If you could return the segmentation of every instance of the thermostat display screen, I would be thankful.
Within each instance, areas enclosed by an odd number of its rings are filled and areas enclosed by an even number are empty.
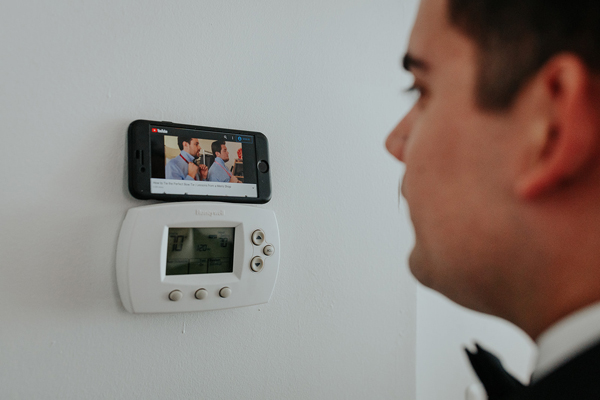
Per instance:
[[[166,275],[182,275],[228,273],[233,272],[234,239],[235,228],[169,228],[166,267]]]

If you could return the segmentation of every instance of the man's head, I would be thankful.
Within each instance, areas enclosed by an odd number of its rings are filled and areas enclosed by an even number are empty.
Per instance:
[[[226,146],[224,141],[218,140],[220,141],[216,141],[211,144],[211,149],[215,157],[219,157],[220,158],[225,162],[229,161],[229,154]]]
[[[567,243],[575,245],[576,239],[570,229],[590,218],[591,208],[584,205],[600,199],[600,169],[598,164],[600,128],[600,117],[596,108],[600,103],[600,80],[582,57],[559,49],[556,53],[535,58],[534,68],[523,60],[505,60],[503,53],[519,57],[521,52],[511,53],[516,45],[509,33],[480,33],[494,22],[481,22],[482,10],[490,13],[490,20],[498,11],[500,20],[494,24],[503,28],[507,19],[504,1],[422,0],[403,65],[415,76],[414,88],[420,95],[415,105],[389,136],[386,144],[390,152],[407,166],[401,190],[409,205],[416,241],[409,262],[413,274],[423,283],[465,306],[504,317],[516,323],[533,336],[551,319],[573,307],[573,287],[556,294],[556,299],[570,297],[571,304],[555,310],[535,326],[527,326],[515,308],[518,302],[533,310],[555,288],[557,281],[566,277],[565,261],[572,255]],[[590,242],[600,248],[600,232],[594,231]],[[522,3],[542,3],[538,1],[507,1],[521,11]],[[537,21],[520,21],[534,27],[538,27]],[[590,267],[581,276],[595,272]]]
[[[179,136],[178,139],[178,143],[180,150],[183,150],[194,157],[199,157],[200,155],[201,148],[199,144],[199,140],[196,138],[192,138],[192,139]]]

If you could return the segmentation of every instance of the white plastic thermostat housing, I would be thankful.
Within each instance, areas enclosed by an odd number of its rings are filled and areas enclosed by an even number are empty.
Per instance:
[[[118,287],[122,302],[126,310],[132,313],[152,313],[214,310],[253,305],[269,302],[278,275],[280,246],[278,226],[274,211],[255,207],[227,203],[189,202],[162,204],[132,208],[128,212],[122,226],[118,242],[116,262]]]

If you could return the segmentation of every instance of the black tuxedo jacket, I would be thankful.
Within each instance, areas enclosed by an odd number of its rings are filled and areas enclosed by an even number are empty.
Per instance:
[[[521,394],[509,398],[516,400],[600,400],[600,343],[597,343],[587,350],[572,359],[539,380],[524,388]]]

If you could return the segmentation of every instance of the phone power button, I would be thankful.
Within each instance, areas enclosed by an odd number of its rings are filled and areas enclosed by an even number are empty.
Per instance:
[[[264,160],[260,160],[258,164],[258,169],[261,173],[265,173],[269,171],[269,164]]]

